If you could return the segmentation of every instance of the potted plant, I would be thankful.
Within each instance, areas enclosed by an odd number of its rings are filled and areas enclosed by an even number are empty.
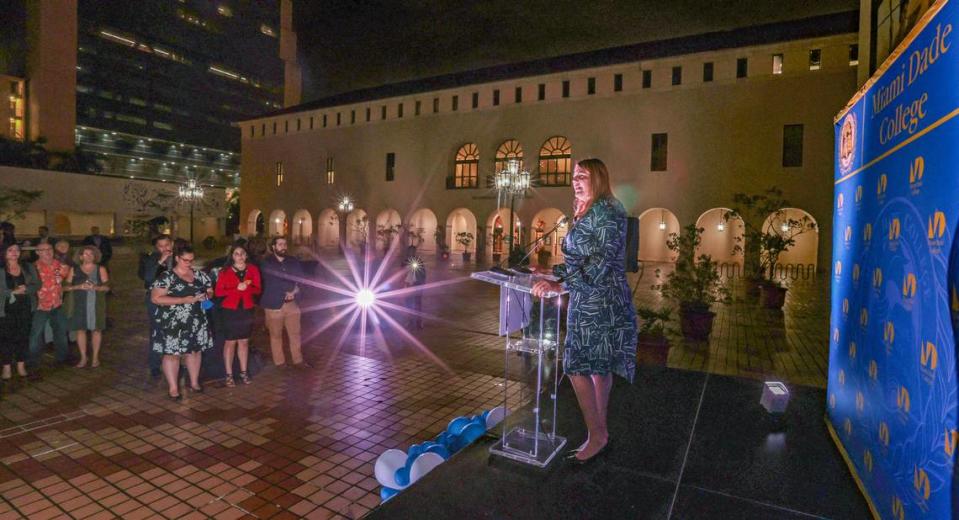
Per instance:
[[[502,239],[504,234],[502,227],[495,227],[493,230],[492,235],[494,251],[492,254],[492,260],[495,264],[499,264],[501,261],[502,253],[496,251],[495,244],[499,243]]]
[[[445,232],[444,228],[437,226],[434,231],[434,241],[436,245],[436,252],[438,259],[445,260],[449,259],[449,249],[445,243]]]
[[[388,224],[379,224],[377,227],[377,235],[381,243],[382,241],[384,254],[388,253],[394,239],[400,232],[400,224]]]
[[[463,250],[462,254],[464,263],[468,263],[471,258],[471,254],[468,248],[473,243],[474,237],[472,233],[466,232],[459,232],[456,236],[456,241],[463,246]]]
[[[675,270],[668,275],[666,282],[654,287],[660,289],[664,296],[677,300],[679,307],[680,327],[684,337],[699,341],[708,340],[715,314],[710,310],[713,303],[729,301],[728,290],[721,284],[716,262],[708,255],[695,256],[696,247],[700,244],[703,228],[698,228],[694,225],[687,225],[681,234],[671,233],[667,241],[667,247],[677,254]]]
[[[773,279],[775,267],[781,254],[796,244],[796,237],[806,232],[816,230],[816,223],[806,215],[798,219],[790,218],[785,209],[791,204],[783,198],[781,189],[773,187],[760,194],[735,193],[733,199],[733,208],[724,214],[724,220],[739,219],[743,224],[744,232],[742,236],[736,237],[735,254],[743,254],[744,266],[744,277],[747,295],[754,296],[760,295],[763,306],[769,308],[779,308],[783,306],[787,289]]]
[[[672,309],[664,307],[658,310],[645,306],[638,306],[637,311],[639,322],[637,342],[637,356],[638,360],[647,362],[648,364],[665,365],[668,356],[669,344],[666,334],[666,324],[671,318]]]

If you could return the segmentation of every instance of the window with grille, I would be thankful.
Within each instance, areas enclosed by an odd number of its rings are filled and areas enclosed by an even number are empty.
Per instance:
[[[456,154],[453,181],[453,187],[458,188],[476,188],[478,185],[478,175],[479,155],[477,146],[473,143],[467,143],[460,148]]]
[[[327,184],[333,184],[335,181],[334,158],[333,155],[327,158],[326,164]]]
[[[512,159],[518,159],[522,164],[523,158],[523,151],[522,147],[518,141],[513,138],[502,143],[498,148],[495,155],[494,170],[494,174],[507,169],[508,161]]]
[[[539,185],[544,186],[569,186],[571,179],[571,146],[566,138],[562,136],[554,136],[546,140],[539,152]]]

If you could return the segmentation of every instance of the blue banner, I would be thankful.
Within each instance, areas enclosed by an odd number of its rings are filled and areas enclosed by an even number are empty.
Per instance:
[[[954,283],[959,277],[959,260],[954,235],[959,217],[959,68],[958,0],[933,5],[910,35],[836,119],[836,169],[827,422],[877,516],[890,519],[949,518],[953,517],[953,471],[957,439],[957,375],[953,316],[959,308],[959,294]]]

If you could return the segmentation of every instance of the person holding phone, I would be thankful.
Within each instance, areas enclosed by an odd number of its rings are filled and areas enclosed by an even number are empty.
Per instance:
[[[69,317],[70,330],[76,331],[77,342],[80,354],[80,360],[76,367],[83,368],[87,366],[87,347],[88,341],[87,332],[90,332],[90,343],[92,343],[92,361],[90,365],[93,369],[100,365],[99,354],[106,321],[106,306],[105,295],[109,288],[109,278],[106,268],[100,265],[101,253],[95,246],[88,245],[80,248],[75,255],[74,260],[75,266],[70,269],[66,277],[70,284],[63,287],[64,292],[72,292],[72,296],[68,301],[67,313]]]
[[[203,390],[199,383],[201,353],[213,347],[213,339],[204,307],[212,304],[209,300],[213,292],[210,276],[194,267],[195,253],[191,245],[181,244],[174,249],[174,268],[160,274],[154,282],[151,291],[151,302],[158,307],[153,318],[152,349],[163,355],[162,369],[169,386],[168,396],[171,400],[179,401],[183,398],[178,387],[178,378],[181,356],[185,358],[191,389],[200,394]]]
[[[2,244],[3,262],[0,272],[0,365],[2,365],[2,379],[6,382],[12,378],[12,364],[16,364],[17,373],[21,377],[27,377],[26,365],[29,349],[29,338],[32,316],[37,306],[36,294],[40,286],[39,277],[33,265],[21,261],[21,251],[19,246],[14,242]]]
[[[249,263],[248,253],[244,244],[238,242],[230,249],[229,262],[219,273],[216,284],[215,295],[222,298],[220,306],[222,329],[225,341],[223,351],[224,356],[225,378],[224,383],[226,387],[235,387],[235,382],[233,374],[234,356],[238,356],[240,365],[239,377],[241,382],[248,385],[252,383],[248,373],[249,341],[252,331],[254,316],[255,297],[261,293],[262,287],[260,272],[256,266]]]

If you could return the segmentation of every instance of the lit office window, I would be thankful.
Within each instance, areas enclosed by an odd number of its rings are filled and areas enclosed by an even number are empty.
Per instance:
[[[566,137],[560,136],[554,136],[546,140],[539,152],[539,184],[545,186],[570,186],[572,168],[571,161],[571,146]]]
[[[772,54],[772,74],[777,75],[782,74],[783,70],[783,62],[784,54]]]
[[[454,188],[476,188],[478,185],[478,173],[479,155],[477,146],[473,143],[467,143],[460,148],[456,155],[454,167]]]
[[[334,159],[333,156],[327,157],[326,166],[327,184],[334,184],[335,180]]]
[[[507,169],[508,163],[509,160],[514,159],[519,160],[521,164],[523,160],[523,150],[521,145],[516,139],[511,139],[502,143],[497,150],[495,156],[494,169],[494,173],[502,171]]]
[[[281,186],[284,180],[284,166],[282,161],[278,161],[275,165],[276,186],[279,187]]]

